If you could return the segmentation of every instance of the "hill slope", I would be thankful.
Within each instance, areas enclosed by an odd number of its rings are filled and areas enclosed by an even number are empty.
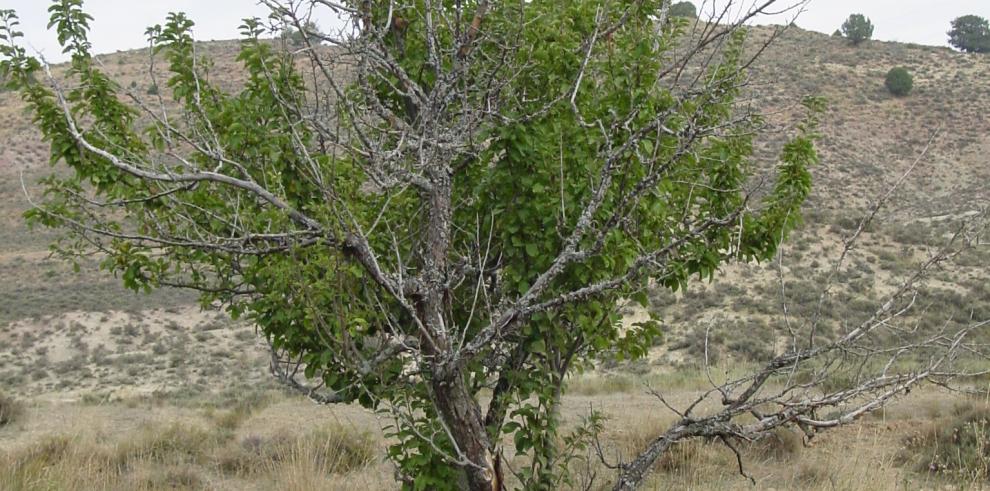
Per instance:
[[[794,28],[786,32],[753,69],[752,102],[774,121],[783,121],[803,95],[823,95],[831,102],[820,143],[822,162],[814,171],[814,193],[806,209],[806,226],[796,234],[786,254],[793,311],[807,310],[816,298],[810,295],[842,240],[875,197],[906,170],[928,148],[916,170],[860,246],[859,255],[839,277],[846,286],[826,308],[837,324],[864,314],[888,284],[910,268],[912,259],[924,259],[926,249],[938,239],[938,226],[988,207],[990,198],[990,86],[990,57],[931,47],[869,41],[855,48],[843,40]],[[181,309],[195,301],[190,294],[165,290],[141,296],[121,289],[117,281],[98,272],[95,262],[85,263],[77,274],[66,265],[47,257],[46,246],[54,237],[50,231],[28,231],[19,215],[29,206],[25,195],[38,192],[32,183],[47,172],[46,151],[16,94],[0,93],[0,277],[0,389],[22,392],[75,393],[132,386],[150,391],[189,379],[186,372],[165,366],[140,372],[123,360],[152,356],[169,333],[165,317],[152,309]],[[672,340],[652,358],[659,364],[679,361],[692,349],[697,325],[715,320],[734,331],[759,333],[748,344],[726,339],[724,348],[731,357],[758,358],[772,348],[780,295],[774,272],[758,264],[730,268],[716,286],[696,285],[685,295],[654,294],[652,307],[663,311]],[[925,293],[933,305],[948,303],[967,311],[990,311],[987,287],[986,250],[968,254],[958,276],[942,278],[937,289]],[[146,49],[101,56],[110,74],[140,95],[150,87]],[[212,77],[229,88],[241,83],[236,42],[204,43],[199,50],[215,60]],[[909,97],[893,98],[883,86],[883,76],[893,66],[906,66],[915,76],[915,90]],[[180,322],[184,353],[210,353],[216,338],[202,333],[202,321]],[[206,357],[190,357],[185,364],[198,375],[190,382],[206,388],[225,378],[226,372]],[[244,325],[222,336],[232,353],[253,353],[261,367],[261,351]],[[769,148],[786,132],[775,126],[765,145]],[[87,313],[115,311],[113,323]],[[85,335],[99,339],[99,347],[78,342]],[[754,42],[770,34],[767,28],[754,31]],[[134,328],[141,336],[113,332]]]

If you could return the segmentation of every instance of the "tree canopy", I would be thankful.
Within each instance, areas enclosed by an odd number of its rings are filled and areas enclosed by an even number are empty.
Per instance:
[[[751,10],[732,23],[706,29],[701,40],[685,36],[687,21],[671,15],[667,1],[491,3],[350,2],[354,35],[304,35],[302,54],[278,50],[260,18],[244,20],[239,57],[247,77],[237,90],[224,89],[205,76],[209,64],[195,48],[192,20],[178,12],[147,31],[153,52],[168,68],[159,99],[128,93],[95,61],[81,0],[58,0],[51,7],[52,25],[72,62],[57,76],[19,45],[14,12],[2,11],[1,66],[9,87],[19,89],[51,149],[51,163],[72,171],[52,173],[27,216],[29,222],[67,232],[55,247],[68,257],[99,252],[104,268],[135,290],[175,287],[198,290],[204,305],[221,305],[233,316],[253,320],[283,359],[297,361],[339,401],[355,401],[390,417],[390,454],[406,487],[492,489],[504,483],[500,457],[505,436],[528,463],[516,478],[527,488],[554,489],[565,483],[574,448],[587,444],[596,419],[578,431],[561,436],[557,408],[567,375],[603,357],[642,357],[660,331],[659,317],[622,330],[617,306],[625,299],[643,303],[651,283],[677,291],[694,279],[712,279],[725,262],[769,260],[796,221],[810,190],[819,99],[806,100],[807,116],[781,150],[769,185],[760,187],[752,149],[764,119],[735,103],[746,85],[745,22],[768,7]],[[305,20],[281,2],[265,1],[277,21],[296,26]]]
[[[306,45],[306,38],[318,39],[320,36],[320,30],[318,25],[314,22],[310,20],[299,26],[288,26],[283,29],[281,33],[281,38],[289,43],[294,47],[301,47]]]
[[[697,8],[691,1],[681,1],[671,5],[670,10],[670,16],[697,18]]]
[[[628,301],[644,304],[651,287],[680,291],[692,281],[713,280],[728,262],[771,260],[797,222],[810,189],[822,100],[809,97],[777,152],[753,152],[769,123],[751,107],[747,67],[788,27],[779,27],[762,43],[748,45],[746,24],[762,13],[779,12],[772,0],[746,9],[727,1],[704,27],[672,14],[669,0],[625,2],[521,2],[313,1],[304,5],[347,13],[348,25],[333,33],[310,32],[292,49],[276,38],[290,26],[306,26],[312,19],[298,1],[263,0],[272,17],[244,19],[239,54],[244,80],[222,85],[210,77],[211,61],[192,38],[193,20],[178,12],[148,30],[156,94],[134,93],[105,73],[88,40],[90,20],[79,0],[56,0],[51,6],[51,25],[71,61],[63,67],[48,67],[21,47],[15,12],[0,9],[0,72],[7,87],[19,91],[49,147],[54,171],[30,197],[29,223],[65,232],[53,249],[68,258],[98,254],[105,269],[136,290],[175,287],[200,291],[202,303],[253,321],[271,345],[273,374],[320,402],[355,402],[379,413],[389,437],[388,455],[406,489],[558,489],[577,485],[571,471],[596,443],[604,417],[593,410],[575,427],[563,428],[559,409],[569,376],[602,361],[643,357],[661,331],[663,311],[631,326],[622,326],[619,311]],[[821,310],[841,263],[905,174],[875,204],[843,244],[812,317],[797,327],[784,315],[789,334],[787,345],[750,373],[718,383],[680,410],[655,393],[679,418],[616,468],[615,489],[635,489],[673,444],[688,438],[745,442],[794,423],[807,433],[850,423],[925,380],[985,375],[985,355],[974,365],[962,355],[982,355],[983,344],[964,341],[990,320],[905,329],[896,320],[915,305],[915,286],[957,252],[951,244],[964,241],[962,226],[865,319],[825,336]]]
[[[981,53],[990,53],[990,22],[986,19],[976,15],[966,15],[954,19],[951,23],[951,29],[948,33],[950,44],[958,49],[968,52]]]
[[[913,87],[913,76],[903,67],[895,67],[889,70],[885,78],[885,85],[892,94],[899,96],[904,96],[910,93]]]
[[[855,45],[857,45],[867,40],[871,39],[874,31],[874,26],[870,19],[861,14],[851,14],[842,25],[841,28],[843,35]]]

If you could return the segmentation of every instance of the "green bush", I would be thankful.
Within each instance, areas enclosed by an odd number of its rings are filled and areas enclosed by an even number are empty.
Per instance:
[[[707,363],[712,366],[718,366],[721,359],[721,353],[724,348],[726,339],[724,330],[714,328],[710,329],[704,325],[696,325],[685,333],[682,339],[672,344],[671,348],[675,350],[685,350],[687,355],[686,360],[692,366],[704,366],[706,359],[706,345],[707,347]]]
[[[869,19],[861,14],[851,14],[847,20],[842,24],[841,28],[843,35],[855,45],[857,45],[866,40],[871,39],[874,31],[874,26]]]
[[[286,41],[293,47],[301,47],[306,45],[307,37],[312,44],[318,44],[321,33],[319,26],[311,20],[304,24],[303,29],[305,32],[296,29],[290,26],[283,30],[281,34],[282,39]]]
[[[986,19],[976,15],[966,15],[954,19],[951,23],[952,29],[948,32],[949,38],[949,43],[953,46],[965,52],[986,53],[990,53],[990,22]]]
[[[695,5],[689,1],[683,1],[672,5],[670,9],[670,16],[677,17],[684,17],[697,18],[697,10]]]
[[[153,84],[148,87],[147,92],[148,95],[158,95],[159,93],[159,89],[157,85]]]
[[[913,77],[904,67],[894,67],[886,74],[885,84],[886,88],[893,94],[897,96],[905,96],[913,89]]]

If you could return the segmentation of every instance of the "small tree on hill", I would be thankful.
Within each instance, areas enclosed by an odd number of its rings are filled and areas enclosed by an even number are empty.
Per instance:
[[[281,33],[280,37],[294,47],[301,47],[306,45],[306,39],[317,39],[321,36],[319,26],[311,20],[306,20],[298,26],[294,26],[290,25],[285,27]]]
[[[897,96],[905,96],[913,89],[913,77],[904,67],[894,67],[886,74],[885,85],[890,92]]]
[[[952,29],[948,32],[949,38],[949,43],[953,46],[965,52],[986,53],[990,53],[990,22],[985,18],[975,15],[966,15],[954,19],[951,23]]]
[[[697,8],[691,1],[682,1],[671,5],[669,15],[675,17],[682,17],[697,18]]]
[[[855,46],[865,41],[871,39],[874,31],[874,26],[868,18],[861,14],[851,14],[847,20],[842,24],[841,29],[844,37],[850,40]]]

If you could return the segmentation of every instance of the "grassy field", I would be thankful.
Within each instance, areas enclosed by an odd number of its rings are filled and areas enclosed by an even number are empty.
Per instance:
[[[386,443],[374,414],[351,406],[321,406],[263,385],[251,387],[243,385],[207,394],[154,393],[107,401],[100,395],[71,402],[31,400],[21,402],[16,416],[0,430],[0,489],[118,490],[207,489],[232,490],[395,489],[390,466],[382,460]],[[792,430],[780,430],[766,439],[741,446],[744,470],[756,485],[738,473],[734,453],[718,443],[697,441],[681,444],[658,462],[647,489],[819,489],[823,490],[976,489],[987,483],[990,405],[984,400],[951,396],[931,390],[918,392],[854,425],[817,435],[810,441]],[[655,399],[636,386],[596,375],[574,381],[575,393],[565,399],[563,418],[574,424],[593,407],[610,417],[601,439],[604,455],[613,465],[663,431],[676,417],[660,410]],[[574,466],[578,481],[595,489],[608,489],[612,475],[595,454]],[[688,399],[705,385],[699,372],[682,371],[670,374],[675,400]],[[669,377],[657,376],[652,380],[662,383]]]

